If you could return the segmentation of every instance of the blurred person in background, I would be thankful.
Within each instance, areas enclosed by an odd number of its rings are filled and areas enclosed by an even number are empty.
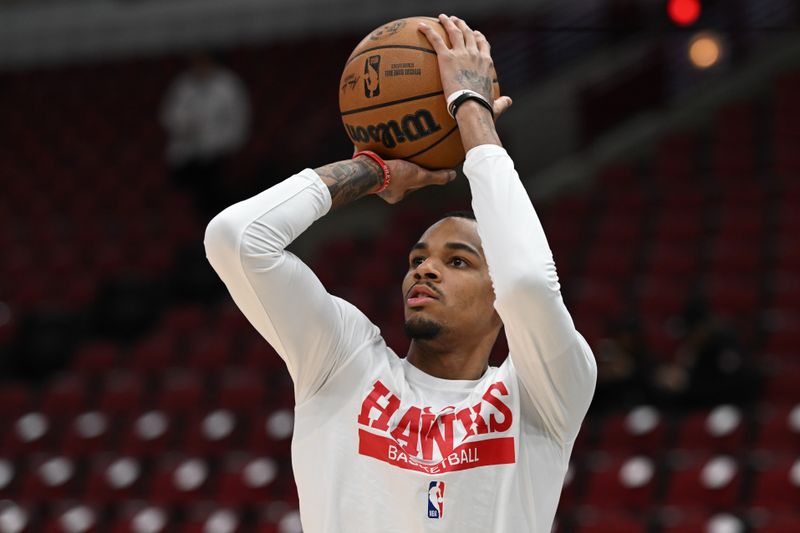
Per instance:
[[[754,400],[759,389],[759,374],[756,366],[740,344],[732,327],[725,321],[711,312],[703,297],[693,296],[688,302],[683,313],[679,318],[679,328],[682,333],[681,340],[672,362],[656,367],[652,377],[652,392],[657,403],[674,408],[701,408],[723,403],[744,405]]]
[[[173,182],[180,187],[191,190],[196,198],[199,210],[207,220],[226,204],[224,182],[226,166],[229,160],[246,142],[250,123],[250,103],[244,84],[234,73],[220,65],[216,59],[207,53],[197,53],[190,58],[188,70],[177,77],[168,90],[161,107],[161,121],[168,134],[167,156]]]

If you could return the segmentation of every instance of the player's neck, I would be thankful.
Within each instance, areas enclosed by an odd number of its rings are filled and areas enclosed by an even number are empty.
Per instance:
[[[497,333],[484,337],[476,342],[451,343],[444,339],[430,340],[426,341],[412,340],[409,349],[407,357],[408,362],[427,374],[441,379],[462,380],[477,380],[482,376],[487,367],[488,356],[496,340]]]

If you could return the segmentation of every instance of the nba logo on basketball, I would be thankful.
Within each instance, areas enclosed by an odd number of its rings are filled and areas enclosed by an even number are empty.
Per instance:
[[[364,85],[365,97],[370,98],[375,97],[380,95],[380,67],[381,55],[372,55],[367,58],[364,65]]]
[[[441,519],[443,516],[443,506],[445,483],[441,481],[431,481],[429,486],[428,495],[428,518],[437,519]]]

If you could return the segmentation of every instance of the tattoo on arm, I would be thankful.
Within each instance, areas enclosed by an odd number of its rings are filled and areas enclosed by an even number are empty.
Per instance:
[[[456,81],[463,85],[467,89],[475,91],[486,97],[490,102],[493,101],[492,96],[492,81],[490,77],[478,74],[476,71],[472,70],[460,69],[456,74]]]
[[[315,170],[322,180],[328,187],[332,201],[332,210],[359,198],[378,188],[383,182],[383,171],[377,164],[363,157],[353,160],[348,160],[326,165]]]

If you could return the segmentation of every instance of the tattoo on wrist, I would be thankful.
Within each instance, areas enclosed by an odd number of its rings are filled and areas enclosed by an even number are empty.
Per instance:
[[[483,95],[490,103],[492,100],[492,81],[490,77],[478,74],[476,71],[472,70],[460,69],[456,74],[456,81],[464,86],[463,88],[475,91]]]
[[[377,163],[362,157],[354,160],[348,160],[330,164],[316,169],[317,173],[327,185],[332,199],[332,208],[336,208],[361,197],[378,188],[383,182],[383,171]]]

